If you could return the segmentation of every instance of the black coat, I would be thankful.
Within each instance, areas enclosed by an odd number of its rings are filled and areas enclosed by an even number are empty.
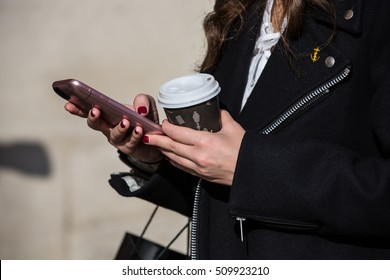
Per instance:
[[[320,11],[310,9],[304,18],[302,35],[290,44],[298,55],[291,65],[282,52],[279,41],[242,113],[240,106],[261,15],[258,11],[252,11],[241,35],[227,43],[214,75],[222,87],[220,98],[221,104],[246,131],[241,147],[232,187],[220,186],[205,182],[202,188],[198,229],[198,257],[204,259],[390,259],[390,96],[390,20],[390,1],[334,0],[337,11],[337,32],[332,42],[322,49],[333,30],[330,18]],[[194,186],[196,179],[164,163],[147,186],[132,194],[123,189],[117,188],[120,193],[127,196],[135,195],[187,215],[191,215]],[[244,243],[240,239],[239,224],[235,217],[243,217]],[[320,47],[316,61],[312,60],[316,47]]]

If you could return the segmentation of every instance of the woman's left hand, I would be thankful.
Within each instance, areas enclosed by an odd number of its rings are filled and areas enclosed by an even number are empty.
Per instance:
[[[211,133],[206,131],[199,131],[192,129],[171,124],[166,119],[161,126],[166,136],[156,135],[144,135],[144,143],[158,147],[171,163],[178,168],[203,179],[212,182],[231,186],[232,184],[237,160],[240,147],[245,131],[230,115],[227,111],[221,110],[221,119],[222,127],[220,131],[215,133]]]

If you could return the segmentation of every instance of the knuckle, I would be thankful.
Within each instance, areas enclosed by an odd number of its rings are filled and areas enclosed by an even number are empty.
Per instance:
[[[90,128],[94,129],[95,127],[95,122],[93,121],[89,118],[87,118],[87,124]]]
[[[168,130],[168,128],[166,132],[168,136],[172,139],[176,139],[180,137],[180,133],[175,129],[172,129]],[[164,121],[163,124],[164,126],[164,123],[167,121]]]
[[[168,149],[175,154],[176,154],[176,146],[175,142],[171,141],[168,143]]]
[[[212,146],[212,139],[207,135],[203,136],[205,137],[200,137],[198,141],[197,141],[199,146],[204,148],[207,147]]]
[[[114,146],[116,145],[115,141],[112,141],[114,140],[110,137],[107,137],[107,139],[109,143],[110,144]]]
[[[201,169],[208,169],[206,168],[210,166],[210,161],[209,156],[203,153],[201,153],[197,156],[196,163],[199,167]]]
[[[114,145],[118,144],[118,138],[116,134],[114,129],[110,129],[109,136],[108,135],[108,140],[110,144]]]

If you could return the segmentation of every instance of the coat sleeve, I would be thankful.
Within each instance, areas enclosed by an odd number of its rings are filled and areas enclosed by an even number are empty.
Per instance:
[[[184,172],[177,169],[168,163],[164,161],[158,170],[148,178],[145,177],[141,178],[132,174],[113,173],[109,181],[110,185],[121,195],[127,197],[137,197],[187,216],[190,216],[192,212],[193,196],[193,177]],[[133,177],[131,181],[138,183],[136,187],[132,189],[127,181],[129,176]]]
[[[312,229],[324,235],[346,236],[360,238],[390,238],[390,171],[390,160],[382,158],[375,158],[365,159],[350,151],[324,143],[297,139],[292,139],[274,135],[259,135],[247,132],[243,142],[235,178],[230,198],[230,208],[233,215],[251,217],[258,221],[302,229]]]

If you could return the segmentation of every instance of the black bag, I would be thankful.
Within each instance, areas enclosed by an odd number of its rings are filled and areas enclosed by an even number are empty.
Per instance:
[[[158,210],[158,206],[156,206],[143,231],[141,235],[137,236],[131,233],[126,232],[116,255],[115,260],[184,260],[188,259],[188,255],[169,249],[170,245],[181,235],[183,231],[189,227],[189,223],[186,224],[166,247],[162,246],[150,240],[143,238],[144,235],[156,212]]]

